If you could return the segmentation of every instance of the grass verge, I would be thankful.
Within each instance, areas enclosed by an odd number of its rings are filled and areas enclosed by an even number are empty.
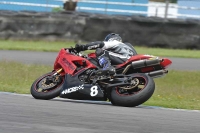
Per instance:
[[[61,42],[43,41],[26,41],[8,40],[0,40],[0,49],[3,50],[19,50],[44,51],[51,51],[58,52],[61,48],[66,47],[64,48],[68,47],[75,46],[75,42],[71,41],[65,42]],[[154,48],[140,47],[136,46],[135,48],[138,53],[141,54],[148,54],[157,56],[170,57],[174,57],[191,58],[200,58],[200,50],[188,50],[172,49]]]
[[[144,105],[158,106],[172,108],[185,109],[200,110],[200,88],[199,90],[200,82],[199,78],[200,76],[200,71],[178,71],[172,70],[164,77],[155,79],[156,87],[155,93],[153,95]],[[22,93],[29,94],[30,92],[30,88],[34,80],[45,73],[49,72],[53,69],[52,68],[51,66],[39,65],[27,65],[15,62],[1,61],[0,62],[0,85],[1,83],[0,91],[12,92],[17,93]]]

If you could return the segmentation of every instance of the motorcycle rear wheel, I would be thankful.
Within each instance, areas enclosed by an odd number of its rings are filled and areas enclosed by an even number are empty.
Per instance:
[[[50,78],[54,73],[55,72],[50,72],[48,73],[43,75],[34,81],[31,87],[31,95],[36,99],[40,99],[47,100],[52,99],[58,96],[59,96],[63,86],[64,81],[64,77],[58,76],[60,77],[55,77],[57,78],[57,82],[47,82],[47,78]]]
[[[155,83],[153,79],[149,76],[145,74],[141,73],[136,73],[138,74],[134,74],[132,78],[138,82],[138,86],[133,88],[134,89],[130,89],[130,87],[126,89],[123,89],[127,87],[116,87],[111,90],[111,103],[114,105],[119,106],[132,107],[137,106],[145,102],[153,95],[155,88]]]

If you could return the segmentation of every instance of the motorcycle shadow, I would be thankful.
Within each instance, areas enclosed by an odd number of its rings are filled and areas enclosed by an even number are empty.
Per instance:
[[[76,103],[81,103],[88,104],[103,105],[107,105],[115,107],[123,107],[121,106],[115,106],[110,103],[112,102],[104,101],[99,101],[85,100],[76,100],[64,98],[55,98],[50,100],[55,101],[65,102]],[[140,108],[151,109],[160,108],[158,107],[152,106],[140,105],[139,106],[133,107],[127,107],[130,108]]]
[[[112,105],[111,102],[103,101],[99,101],[85,100],[76,100],[64,98],[55,98],[50,100],[55,101],[67,102],[76,103],[81,103],[92,104],[96,104],[99,105],[97,104],[102,105]]]

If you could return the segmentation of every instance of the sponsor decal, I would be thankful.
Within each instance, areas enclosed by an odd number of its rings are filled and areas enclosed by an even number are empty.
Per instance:
[[[91,46],[90,47],[89,45],[88,50],[93,49],[95,49],[99,47],[101,45],[99,44]]]
[[[62,92],[62,94],[67,94],[78,91],[78,90],[83,89],[84,89],[84,85],[80,85],[78,86],[72,87],[67,89]]]
[[[66,65],[68,67],[72,70],[75,70],[75,67],[65,58],[62,59],[62,60]]]

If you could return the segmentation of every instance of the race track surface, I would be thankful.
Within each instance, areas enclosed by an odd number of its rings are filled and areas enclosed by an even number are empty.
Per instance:
[[[154,107],[141,106],[137,107],[121,107],[113,106],[107,102],[100,102],[78,101],[69,100],[57,98],[52,100],[37,100],[33,98],[29,95],[22,95],[0,92],[0,133],[198,133],[200,130],[199,124],[200,120],[200,111],[177,110]]]
[[[198,133],[200,130],[199,121],[200,123],[200,111],[196,111],[169,109],[157,107],[142,106],[129,108],[127,107],[121,107],[113,106],[108,102],[82,101],[77,101],[66,99],[57,98],[52,100],[36,100],[30,95],[24,95],[2,92],[0,92],[0,133]],[[0,50],[0,60],[16,61],[29,64],[40,64],[53,65],[55,59],[58,53],[52,52],[42,52],[20,51],[14,51]],[[174,62],[170,69],[181,70],[200,70],[200,59],[192,59],[170,58]]]
[[[34,64],[41,64],[52,65],[52,67],[55,60],[58,53],[54,52],[42,52],[24,51],[16,51],[0,50],[0,60],[9,60],[18,61],[23,63]],[[200,59],[181,58],[173,58],[169,57],[169,59],[171,59],[173,63],[172,64],[169,68],[169,69],[180,70],[200,70]]]

